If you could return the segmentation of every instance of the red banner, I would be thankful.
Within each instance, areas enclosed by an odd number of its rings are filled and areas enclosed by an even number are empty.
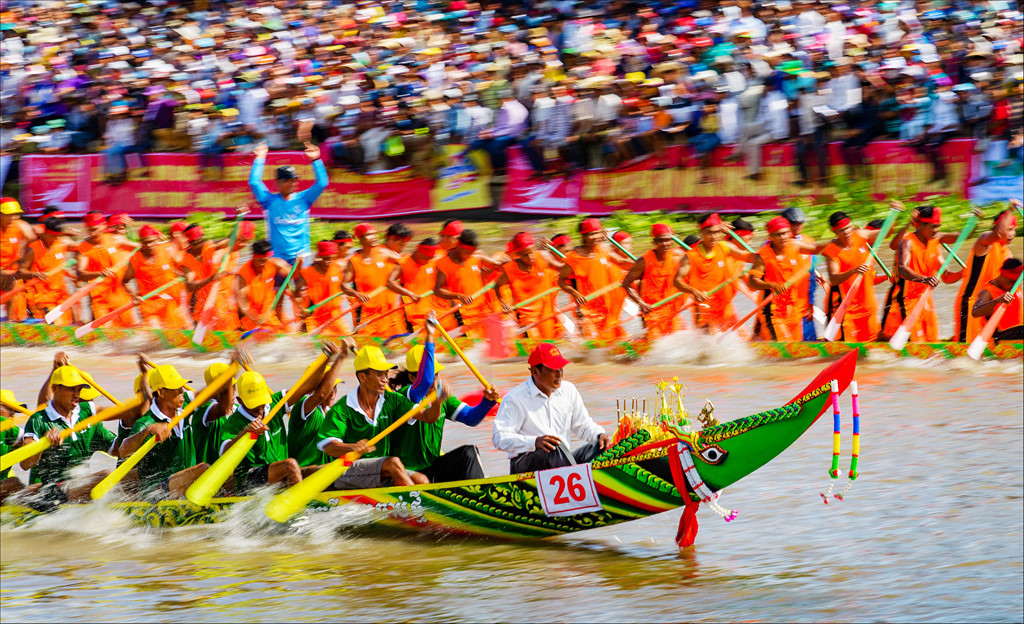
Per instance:
[[[80,216],[92,208],[106,212],[125,212],[135,217],[152,218],[177,218],[196,211],[230,211],[236,206],[255,202],[247,184],[253,155],[225,155],[223,169],[207,168],[205,174],[216,178],[205,180],[196,154],[155,153],[145,155],[145,170],[136,154],[128,155],[130,179],[116,186],[104,182],[105,155],[29,155],[22,158],[22,200],[28,212],[37,212],[48,204],[57,206],[70,215]],[[437,186],[427,179],[413,177],[409,169],[363,175],[329,167],[330,184],[313,206],[311,216],[324,219],[349,219],[420,214],[438,210],[477,208],[490,206],[486,181],[448,168],[442,170]],[[271,155],[263,177],[267,187],[274,191],[273,170],[282,165],[296,165],[300,179],[298,191],[310,187],[314,177],[311,165],[301,152],[275,152]],[[148,177],[141,176],[148,168]]]

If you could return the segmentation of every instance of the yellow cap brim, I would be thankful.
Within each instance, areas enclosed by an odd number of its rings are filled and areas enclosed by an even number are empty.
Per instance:
[[[91,386],[87,386],[80,391],[80,400],[87,401],[91,401],[99,397],[101,393]]]
[[[244,398],[240,400],[247,409],[254,409],[262,405],[270,404],[272,400],[272,396],[268,390],[263,390],[261,393],[248,397],[248,401]]]

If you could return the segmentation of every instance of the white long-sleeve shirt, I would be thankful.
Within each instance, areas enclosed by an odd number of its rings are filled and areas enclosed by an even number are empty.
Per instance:
[[[606,431],[591,418],[577,389],[572,383],[562,380],[560,387],[549,396],[540,391],[531,377],[510,391],[502,400],[494,420],[492,442],[497,449],[506,452],[511,459],[523,453],[536,450],[535,441],[538,436],[555,435],[568,445],[572,437],[587,442],[594,441]]]

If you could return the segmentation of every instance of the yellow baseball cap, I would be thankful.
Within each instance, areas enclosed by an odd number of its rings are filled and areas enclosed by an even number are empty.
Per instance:
[[[76,368],[68,365],[57,368],[53,373],[50,380],[51,385],[58,385],[68,387],[78,387],[89,386],[88,382],[84,379]]]
[[[16,199],[9,197],[0,198],[0,214],[9,215],[14,215],[24,213],[19,203]]]
[[[226,363],[218,362],[207,367],[204,373],[204,379],[207,384],[211,383],[226,371],[227,371],[230,365]],[[230,383],[234,385],[237,381],[233,378]]]
[[[28,408],[25,404],[18,402],[12,390],[4,389],[0,389],[0,401],[9,406],[20,406],[23,408]]]
[[[406,359],[406,369],[411,372],[419,371],[423,355],[425,349],[424,345],[416,345],[407,352]],[[437,362],[436,356],[435,354],[434,363],[434,368],[435,372],[439,372],[445,369],[445,367]]]
[[[172,365],[160,365],[153,368],[149,375],[148,380],[152,391],[167,389],[177,390],[189,383],[189,380],[184,379],[176,370]]]
[[[80,369],[77,369],[79,373],[89,384],[86,388],[83,388],[80,393],[80,400],[85,401],[90,401],[94,400],[100,396],[100,392],[92,384],[94,383],[92,377],[86,372]]]
[[[388,371],[397,367],[389,363],[385,358],[381,349],[375,346],[368,345],[359,349],[356,354],[354,361],[354,368],[356,372],[370,369],[378,371]]]
[[[269,389],[263,377],[259,373],[248,371],[240,376],[237,381],[238,397],[246,408],[251,409],[271,403],[272,399]]]
[[[141,385],[142,373],[140,373],[135,377],[134,384],[134,392],[138,395],[141,391]],[[147,381],[150,386],[151,390],[154,377],[154,369],[148,369],[147,374]]]

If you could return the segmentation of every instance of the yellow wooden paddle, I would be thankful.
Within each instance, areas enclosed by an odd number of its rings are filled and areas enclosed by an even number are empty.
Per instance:
[[[138,407],[141,403],[141,397],[134,397],[121,404],[105,409],[90,417],[78,422],[71,428],[62,430],[59,439],[63,440],[105,420],[109,420],[125,412]],[[42,452],[51,447],[50,439],[44,436],[39,439],[16,449],[0,457],[0,472],[6,471],[15,464]]]
[[[234,471],[254,445],[256,441],[251,435],[245,435],[224,452],[186,491],[186,497],[193,503],[200,506],[207,506],[214,496],[232,475]],[[267,414],[263,419],[264,424],[269,423],[272,419],[294,396],[311,375],[319,371],[329,358],[326,354],[321,354],[296,382],[283,397]]]
[[[344,456],[322,466],[314,473],[300,482],[275,496],[265,508],[266,516],[278,522],[286,522],[303,509],[318,495],[328,488],[347,471],[352,462],[359,458],[359,454],[349,453]],[[373,446],[412,418],[425,410],[436,398],[436,391],[431,390],[419,403],[385,429],[368,441],[368,446]]]
[[[90,495],[93,500],[99,500],[105,495],[133,469],[157,443],[155,436],[149,436],[142,446],[138,449],[126,460],[92,489]],[[172,430],[185,418],[223,388],[238,370],[239,366],[237,362],[232,362],[229,367],[208,385],[176,416],[168,424],[168,428]]]
[[[436,327],[452,348],[476,377],[486,390],[492,386],[483,376],[474,364],[468,358],[461,348],[442,325],[438,323]],[[497,402],[500,403],[500,396]]]

